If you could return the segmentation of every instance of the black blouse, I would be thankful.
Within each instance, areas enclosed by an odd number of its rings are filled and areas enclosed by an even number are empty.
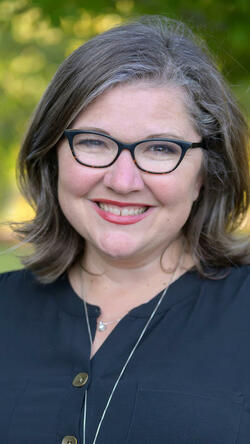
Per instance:
[[[187,272],[171,285],[159,309],[131,360],[115,392],[103,422],[96,444],[250,444],[250,266],[245,266],[231,269],[226,277],[218,280],[203,279],[194,271]],[[37,282],[28,270],[0,274],[0,351],[1,355],[0,376],[0,442],[6,444],[83,444],[83,410],[85,389],[88,388],[86,444],[92,444],[100,418],[116,379],[160,295],[156,295],[152,300],[130,311],[119,323],[91,360],[89,339],[82,301],[72,289],[65,275],[52,284],[44,285]],[[100,308],[88,304],[91,328],[93,337]]]

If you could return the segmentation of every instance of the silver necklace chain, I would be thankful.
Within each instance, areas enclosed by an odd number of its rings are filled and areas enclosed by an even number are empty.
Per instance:
[[[180,258],[178,266],[176,268],[168,285],[164,290],[162,294],[140,334],[125,363],[122,368],[120,373],[115,382],[104,409],[100,420],[97,427],[93,442],[92,444],[96,444],[100,429],[102,425],[103,421],[116,389],[130,361],[143,337],[149,325],[156,313],[167,292],[168,289],[174,280],[177,272],[180,268],[183,256],[183,253]],[[81,279],[81,294],[83,301],[85,314],[87,325],[88,333],[91,347],[92,347],[93,341],[90,325],[87,306],[85,299],[83,297],[83,279]],[[83,417],[83,444],[86,444],[86,434],[87,412],[87,400],[88,392],[86,388],[85,395]]]

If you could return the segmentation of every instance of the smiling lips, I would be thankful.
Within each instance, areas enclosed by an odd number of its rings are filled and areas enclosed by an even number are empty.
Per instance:
[[[105,220],[111,223],[123,225],[135,224],[145,218],[153,207],[149,207],[148,205],[135,203],[121,202],[106,200],[98,200],[94,202],[93,201],[95,209],[100,216]]]
[[[117,206],[112,205],[104,203],[99,203],[99,207],[105,211],[119,216],[133,216],[144,213],[147,209],[147,207],[134,207],[128,206],[124,208]]]

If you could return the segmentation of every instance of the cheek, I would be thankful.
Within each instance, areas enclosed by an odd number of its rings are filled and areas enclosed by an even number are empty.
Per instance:
[[[80,174],[73,169],[71,172],[70,169],[67,172],[59,171],[58,184],[58,194],[64,193],[73,196],[78,197],[85,195],[90,190],[94,183],[93,177],[89,177],[81,172]]]
[[[163,206],[167,206],[176,207],[180,205],[184,208],[184,206],[191,207],[193,202],[198,198],[200,189],[201,183],[200,177],[196,175],[191,177],[186,174],[182,175],[176,172],[176,174],[165,176],[153,177],[153,181],[150,186],[151,190],[156,198]]]
[[[58,166],[59,170],[58,179],[58,196],[62,198],[67,195],[73,197],[81,197],[90,191],[93,187],[100,179],[101,171],[86,167],[77,163],[73,158],[63,154],[58,156]]]

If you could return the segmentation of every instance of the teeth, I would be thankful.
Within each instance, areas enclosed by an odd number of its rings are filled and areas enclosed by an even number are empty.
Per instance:
[[[109,205],[104,203],[99,203],[99,207],[105,211],[120,216],[131,216],[138,215],[144,213],[147,209],[147,207],[118,207],[113,205]]]

